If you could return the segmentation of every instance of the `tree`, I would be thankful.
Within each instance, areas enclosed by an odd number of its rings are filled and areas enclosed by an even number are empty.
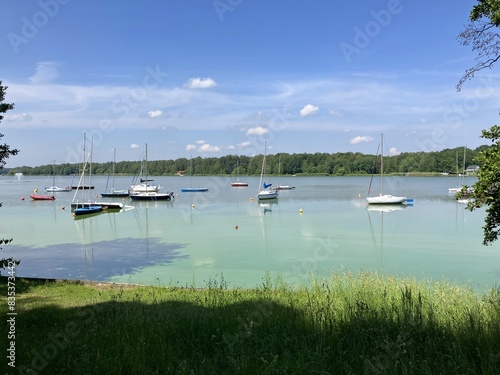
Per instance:
[[[490,245],[497,240],[500,232],[500,181],[498,178],[500,171],[500,126],[495,125],[488,130],[483,130],[481,137],[489,139],[493,142],[493,146],[479,153],[475,159],[481,166],[477,174],[478,181],[473,185],[472,189],[465,185],[457,195],[457,199],[465,198],[469,198],[466,208],[472,211],[477,208],[487,206],[486,211],[485,225],[483,227],[483,245]]]
[[[0,124],[4,116],[2,114],[10,110],[14,109],[14,104],[4,103],[7,86],[2,86],[2,81],[0,81]],[[5,160],[10,156],[16,155],[20,151],[16,149],[11,149],[9,145],[4,144],[0,146],[0,170],[3,169],[6,162]],[[3,138],[3,134],[0,133],[0,139]]]
[[[0,123],[3,118],[2,114],[14,108],[14,104],[4,103],[7,86],[2,86],[2,81],[0,81]],[[16,155],[19,151],[16,149],[11,149],[9,145],[5,144],[0,145],[0,170],[4,168],[5,163],[5,159],[12,155]],[[4,269],[14,261],[17,265],[20,261],[15,261],[11,258],[5,259],[1,258],[0,261],[0,269]],[[11,239],[0,239],[0,244],[7,244],[13,240]],[[4,135],[0,133],[0,140]]]
[[[465,185],[457,195],[457,199],[464,198],[470,199],[466,207],[470,211],[487,205],[485,223],[483,227],[483,245],[490,245],[497,240],[500,232],[500,182],[497,178],[500,174],[500,126],[494,125],[488,130],[483,130],[481,137],[492,140],[493,145],[487,149],[481,151],[475,159],[481,166],[477,175],[478,180],[471,189]],[[500,0],[478,0],[478,4],[474,6],[470,14],[470,22],[463,32],[459,34],[459,39],[463,45],[467,46],[471,45],[473,50],[478,52],[477,65],[467,70],[457,85],[458,92],[464,83],[472,78],[476,72],[486,68],[491,68],[500,58],[500,36],[497,31],[500,24]]]
[[[458,39],[463,46],[472,46],[472,50],[478,53],[477,61],[476,65],[468,69],[459,81],[457,85],[457,90],[460,91],[464,83],[474,77],[475,73],[486,68],[492,68],[495,63],[500,59],[500,36],[497,31],[500,24],[500,0],[478,0],[478,4],[474,6],[470,14],[470,21],[463,31],[459,34]]]

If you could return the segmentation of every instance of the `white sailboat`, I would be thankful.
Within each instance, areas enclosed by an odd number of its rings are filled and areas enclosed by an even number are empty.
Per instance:
[[[407,197],[389,195],[384,193],[384,173],[383,166],[384,168],[383,161],[383,134],[381,134],[381,150],[380,154],[381,158],[380,183],[381,188],[380,191],[380,195],[376,196],[367,197],[366,200],[368,204],[403,204],[407,202]],[[369,190],[370,192],[370,187]]]
[[[265,144],[265,150],[262,167],[260,180],[259,185],[259,187],[263,187],[263,189],[258,192],[257,197],[259,200],[270,199],[274,199],[278,198],[279,193],[278,190],[272,190],[271,188],[272,184],[268,184],[264,181],[266,168],[267,146],[267,141]]]
[[[138,180],[130,186],[130,195],[137,193],[148,193],[153,192],[157,193],[160,189],[160,186],[156,185],[151,185],[148,183],[154,181],[148,179],[147,162],[147,143],[145,146],[145,156],[141,162],[141,169],[139,175]]]
[[[159,185],[149,185],[148,182],[153,181],[148,179],[147,168],[147,143],[145,146],[145,157],[141,166],[141,171],[139,183],[131,186],[130,189],[130,196],[131,200],[150,200],[154,201],[161,200],[171,201],[175,199],[173,192],[159,193],[160,187]],[[143,174],[146,178],[142,179]]]
[[[465,170],[466,147],[464,147],[463,166],[462,173],[459,172],[458,159],[458,151],[456,154],[456,162],[457,186],[452,188],[448,188],[449,193],[453,193],[453,194],[457,193],[462,189]],[[462,183],[459,183],[461,179]]]
[[[48,187],[45,188],[45,191],[50,192],[68,192],[72,190],[71,186],[62,187],[58,187],[55,183],[55,176],[56,172],[55,167],[55,161],[54,159],[53,176],[53,182],[52,186]]]
[[[232,182],[231,181],[231,186],[234,187],[247,187],[248,185],[248,183],[240,181],[239,176],[239,172],[240,164],[239,166],[239,161],[238,159],[237,166],[237,177],[236,181]]]
[[[273,190],[288,190],[295,189],[295,186],[283,185],[280,184],[281,165],[281,153],[279,157],[278,170],[278,183],[277,187],[273,188]]]
[[[113,151],[112,175],[111,173],[112,180],[112,186],[110,191],[108,191],[109,176],[106,184],[105,193],[101,193],[101,197],[128,197],[129,195],[129,191],[124,189],[115,189],[115,175],[116,153],[116,148],[114,148]]]

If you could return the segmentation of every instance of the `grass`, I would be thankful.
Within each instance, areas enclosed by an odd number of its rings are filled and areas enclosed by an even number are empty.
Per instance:
[[[52,282],[17,279],[16,284],[16,319],[15,334],[16,368],[5,367],[6,373],[89,374],[496,374],[500,366],[500,290],[496,289],[478,296],[468,289],[445,283],[418,282],[412,279],[397,279],[363,272],[355,275],[348,273],[336,274],[326,281],[315,280],[309,288],[292,288],[278,281],[272,282],[267,275],[260,286],[252,290],[230,289],[223,278],[209,280],[205,289],[149,287],[60,281]],[[6,281],[2,278],[1,311],[6,321]],[[2,328],[2,339],[8,335],[6,329]]]

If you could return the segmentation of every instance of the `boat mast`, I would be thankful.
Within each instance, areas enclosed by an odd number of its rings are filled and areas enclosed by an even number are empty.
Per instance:
[[[148,189],[148,177],[147,162],[148,158],[147,153],[147,142],[145,145],[145,164],[144,162],[145,170],[145,176],[146,174],[145,184],[146,188],[145,189],[147,193]]]
[[[384,193],[383,176],[383,166],[384,168],[383,161],[383,153],[384,149],[383,140],[383,132],[381,135],[381,195],[385,194]]]
[[[112,179],[112,192],[114,192],[115,182],[115,171],[116,153],[116,148],[114,148],[113,151],[113,159],[112,174],[113,172]]]
[[[267,142],[265,142],[265,148],[264,157],[262,165],[261,175],[259,185],[259,189],[261,189],[263,177],[264,172],[265,168],[266,160],[267,146]]]
[[[55,187],[55,169],[56,171],[55,166],[56,161],[54,160],[53,175],[53,185],[51,186]]]

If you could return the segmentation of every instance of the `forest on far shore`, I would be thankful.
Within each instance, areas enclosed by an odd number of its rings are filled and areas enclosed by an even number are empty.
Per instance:
[[[347,152],[343,153],[300,153],[296,154],[280,153],[266,156],[266,174],[273,175],[297,175],[301,174],[310,175],[333,175],[337,176],[348,175],[380,174],[380,155]],[[446,173],[451,174],[462,173],[475,163],[474,158],[481,152],[491,146],[483,145],[473,150],[460,147],[432,152],[412,152],[391,156],[384,156],[384,174],[419,174]],[[147,174],[153,176],[174,175],[179,173],[197,175],[240,175],[245,176],[260,175],[264,154],[254,156],[230,155],[219,157],[197,157],[192,159],[180,158],[173,160],[153,160],[147,162]],[[79,175],[82,165],[66,163],[54,165],[45,165],[34,167],[5,168],[3,172],[12,175],[16,173],[22,173],[26,175]],[[136,175],[140,173],[143,162],[139,161],[121,161],[115,163],[115,175]],[[112,170],[112,163],[92,163],[92,175],[108,175]]]

